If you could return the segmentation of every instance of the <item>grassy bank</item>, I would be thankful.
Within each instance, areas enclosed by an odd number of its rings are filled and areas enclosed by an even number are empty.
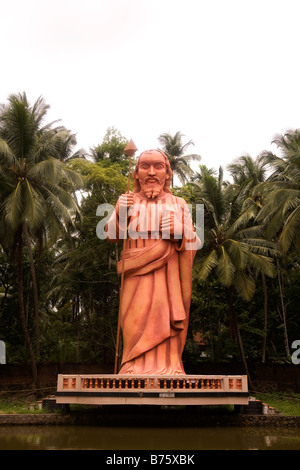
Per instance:
[[[11,414],[34,413],[54,413],[46,408],[38,409],[37,402],[31,395],[18,395],[5,393],[4,395],[0,396],[0,414]],[[281,411],[283,415],[290,416],[300,416],[300,394],[272,392],[273,393],[256,393],[254,397],[265,403],[279,411]],[[30,408],[31,403],[35,405],[34,409]],[[213,413],[212,408],[206,412]]]
[[[0,394],[0,414],[10,414],[41,413],[49,413],[49,410],[45,408],[39,410],[38,403],[34,397],[26,395],[16,395],[14,394],[10,395],[6,394],[2,396]]]
[[[300,416],[300,394],[292,393],[280,393],[255,393],[255,397],[268,405],[273,407],[277,410],[282,412],[285,416]]]

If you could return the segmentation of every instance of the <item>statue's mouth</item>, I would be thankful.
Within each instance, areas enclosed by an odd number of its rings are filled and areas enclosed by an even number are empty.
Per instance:
[[[145,181],[148,183],[158,183],[159,182],[157,178],[149,178]]]

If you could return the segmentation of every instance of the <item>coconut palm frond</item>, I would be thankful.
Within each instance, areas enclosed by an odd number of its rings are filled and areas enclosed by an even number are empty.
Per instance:
[[[214,268],[217,266],[218,262],[218,258],[217,254],[215,250],[213,250],[203,259],[201,261],[200,267],[198,266],[196,272],[197,270],[197,277],[200,282],[205,281],[208,277]]]
[[[276,275],[276,271],[272,258],[255,253],[254,252],[249,250],[248,255],[248,262],[249,266],[253,268],[257,271],[262,273],[270,277],[274,277]]]
[[[16,187],[6,198],[3,202],[1,206],[1,212],[4,212],[5,221],[10,227],[13,231],[19,226],[22,221],[23,198],[23,194],[21,181],[19,181]]]
[[[255,292],[255,282],[252,276],[248,274],[243,270],[239,270],[236,272],[235,279],[235,287],[236,291],[240,297],[242,297],[244,300],[249,301],[252,299]]]
[[[223,286],[228,287],[232,285],[234,277],[236,270],[236,268],[224,246],[221,246],[218,251],[219,251],[219,258],[218,263],[215,270],[217,277],[219,281]]]
[[[283,253],[287,253],[294,241],[297,237],[300,229],[300,205],[298,204],[287,218],[285,221],[283,228],[278,240],[280,248],[283,252]]]

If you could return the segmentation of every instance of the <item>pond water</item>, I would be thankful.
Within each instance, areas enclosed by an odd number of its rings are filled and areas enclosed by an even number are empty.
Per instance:
[[[174,428],[117,427],[85,426],[29,425],[16,426],[2,425],[0,429],[0,450],[253,450],[300,450],[300,436],[299,429],[295,428],[239,427],[203,427],[197,428],[193,427],[185,428],[178,427]]]

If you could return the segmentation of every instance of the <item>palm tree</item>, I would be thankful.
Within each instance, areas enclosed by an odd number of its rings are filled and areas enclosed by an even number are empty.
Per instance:
[[[66,130],[52,129],[52,125],[42,126],[48,107],[41,97],[31,107],[25,93],[9,96],[7,104],[1,106],[0,111],[0,181],[1,185],[0,200],[0,242],[5,249],[11,252],[15,259],[18,276],[18,291],[20,311],[22,325],[31,360],[33,376],[38,385],[35,356],[25,321],[23,293],[23,246],[25,241],[29,255],[32,277],[35,317],[37,357],[39,353],[39,308],[38,293],[32,245],[32,240],[40,239],[41,235],[46,233],[54,235],[54,230],[66,229],[79,209],[72,195],[75,186],[81,183],[81,179],[78,174],[68,168],[59,158],[58,150],[61,146],[62,133]]]
[[[227,166],[227,170],[228,170],[233,179],[233,183],[237,188],[239,194],[239,198],[243,204],[243,201],[250,195],[253,188],[260,183],[265,181],[267,173],[267,163],[263,155],[260,155],[255,159],[248,155],[244,155],[235,160],[235,161]]]
[[[268,194],[264,209],[259,216],[267,222],[267,236],[271,238],[277,237],[280,249],[285,255],[290,250],[294,249],[299,253],[300,245],[300,176],[300,130],[288,131],[285,135],[279,136],[273,141],[281,152],[282,156],[278,156],[271,152],[266,152],[262,155],[272,172],[263,188],[258,185],[256,193],[262,189]]]
[[[279,156],[271,152],[265,152],[261,155],[266,165],[269,165],[271,173],[265,182],[257,185],[253,190],[252,197],[264,197],[264,203],[257,216],[257,220],[265,225],[265,237],[277,243],[278,249],[276,260],[277,274],[280,296],[285,348],[287,357],[290,356],[288,335],[287,328],[287,314],[286,303],[284,299],[284,283],[282,267],[290,253],[299,253],[300,247],[300,187],[299,183],[300,179],[300,130],[290,130],[286,134],[277,136],[272,143],[276,144],[281,154]]]
[[[218,179],[208,171],[203,171],[201,181],[199,185],[199,193],[197,201],[204,204],[205,210],[205,242],[197,261],[196,275],[200,283],[208,280],[210,276],[214,275],[218,282],[225,288],[228,305],[228,318],[231,329],[234,333],[240,350],[241,358],[248,376],[250,378],[243,345],[238,323],[238,318],[234,308],[233,298],[234,292],[247,301],[252,299],[255,289],[255,277],[257,273],[263,273],[268,276],[274,276],[274,269],[271,256],[275,247],[262,238],[262,227],[251,225],[257,213],[251,205],[241,213],[239,204],[237,212],[234,206],[236,201],[232,197],[231,188],[222,185],[222,172],[220,171]],[[196,185],[199,183],[191,183]]]
[[[267,163],[263,155],[260,155],[255,159],[248,155],[244,155],[235,160],[234,162],[227,166],[227,170],[228,170],[233,179],[233,185],[235,185],[237,190],[237,199],[241,202],[241,211],[249,210],[250,206],[253,208],[253,214],[258,214],[263,205],[263,201],[262,194],[258,193],[254,195],[251,193],[256,186],[265,181],[267,173]],[[263,338],[262,357],[262,362],[266,362],[267,340],[268,308],[268,295],[265,275],[262,271],[261,275],[264,297],[264,325],[263,330],[264,334]]]
[[[173,188],[174,184],[174,173],[178,176],[182,184],[186,183],[189,177],[193,176],[193,171],[190,166],[191,160],[200,160],[201,157],[197,154],[191,154],[185,155],[185,151],[190,145],[194,145],[191,140],[185,144],[182,143],[182,139],[184,135],[178,131],[174,136],[167,133],[161,134],[158,138],[164,152],[168,157],[173,174],[172,182],[171,183]]]

